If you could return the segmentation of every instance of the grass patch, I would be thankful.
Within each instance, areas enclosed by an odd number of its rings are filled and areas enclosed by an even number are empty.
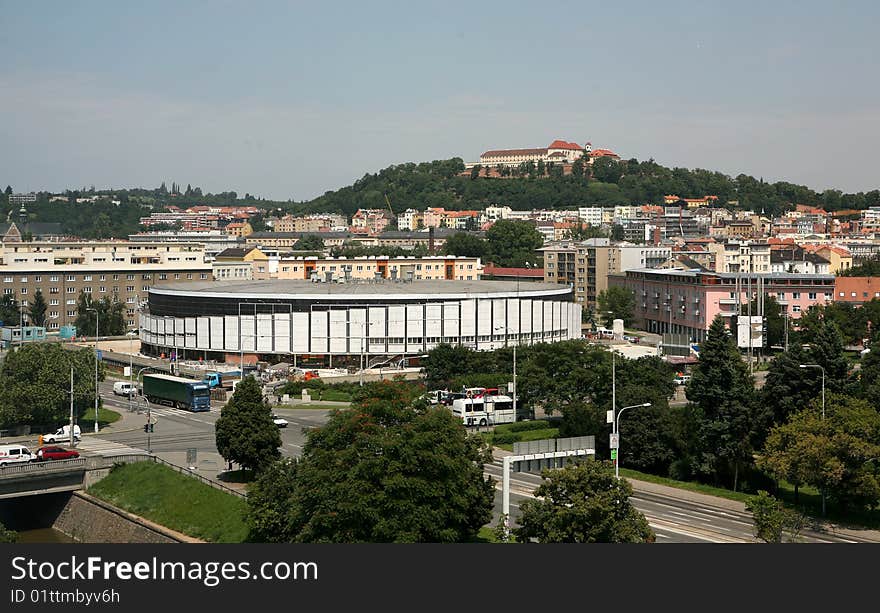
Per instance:
[[[88,489],[88,493],[137,515],[191,536],[213,542],[237,543],[246,540],[247,530],[244,520],[245,500],[219,490],[164,466],[147,461],[115,467],[103,480]]]
[[[674,487],[680,489],[719,497],[744,503],[748,500],[754,496],[747,493],[733,491],[708,485],[690,482],[685,482],[640,472],[624,468],[620,468],[620,474],[624,477],[641,481]]]
[[[320,390],[320,396],[317,400],[325,401],[352,402],[352,394],[342,391],[328,388],[326,389]]]
[[[104,427],[117,421],[121,418],[121,414],[113,410],[101,407],[98,411],[98,419],[99,429]],[[89,408],[79,420],[79,424],[93,424],[95,420],[95,412],[94,408]]]
[[[481,433],[481,435],[488,444],[509,451],[513,451],[513,443],[554,438],[558,437],[559,429],[555,427],[550,427],[550,422],[543,420],[532,420],[507,424],[503,424],[495,427],[494,431]]]
[[[498,540],[495,532],[495,528],[491,526],[483,526],[479,531],[475,539],[470,542],[481,543],[501,543],[502,541]],[[516,539],[511,532],[509,542],[516,542]]]

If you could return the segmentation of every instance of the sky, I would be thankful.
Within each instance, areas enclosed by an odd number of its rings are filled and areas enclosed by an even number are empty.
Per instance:
[[[481,2],[208,2],[0,1],[0,182],[18,191],[157,186],[164,181],[279,200],[308,200],[393,164],[460,157],[467,163],[489,149],[547,146],[555,138],[611,149],[624,158],[649,159],[671,167],[703,168],[850,192],[880,188],[876,150],[880,137],[880,37],[876,36],[880,2],[633,1]]]

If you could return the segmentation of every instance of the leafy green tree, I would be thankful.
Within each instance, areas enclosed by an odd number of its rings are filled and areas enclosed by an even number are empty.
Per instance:
[[[18,303],[13,295],[9,294],[4,294],[0,299],[0,321],[2,321],[5,326],[15,326],[19,325],[20,319],[20,312]]]
[[[723,319],[719,314],[711,324],[705,341],[702,345],[698,363],[687,386],[687,398],[698,407],[699,434],[698,469],[705,474],[712,476],[716,482],[731,477],[733,489],[737,489],[740,469],[751,462],[751,442],[754,407],[754,382],[731,336],[727,330]]]
[[[860,396],[871,404],[876,407],[880,407],[880,332],[875,337],[869,348],[869,352],[862,358],[859,374],[859,390]]]
[[[296,460],[284,458],[269,465],[248,488],[247,506],[244,517],[249,529],[248,540],[252,542],[292,542],[294,538],[293,527],[296,519],[291,514],[295,507],[293,503],[296,475]]]
[[[246,469],[259,472],[280,457],[279,448],[282,444],[280,434],[272,419],[270,406],[263,401],[260,386],[252,375],[238,384],[232,397],[223,408],[215,426],[215,434],[217,449],[224,459],[234,461]]]
[[[481,527],[490,521],[494,490],[493,480],[483,477],[483,463],[489,458],[481,439],[467,434],[459,419],[443,408],[429,408],[414,400],[420,391],[402,383],[381,382],[364,386],[350,409],[334,411],[326,425],[308,433],[302,457],[297,466],[293,502],[293,540],[297,542],[460,542],[472,540]]]
[[[785,538],[790,542],[796,542],[804,523],[804,515],[786,509],[782,503],[764,490],[759,490],[757,495],[749,499],[746,503],[746,510],[753,514],[755,537],[767,543],[782,543]]]
[[[635,298],[633,292],[625,288],[614,286],[602,291],[597,295],[598,311],[600,315],[604,320],[606,327],[610,327],[614,319],[623,319],[625,327],[631,326],[634,320],[634,316]]]
[[[70,368],[74,367],[74,408],[76,416],[81,416],[94,404],[94,352],[87,348],[69,352],[56,343],[35,343],[25,345],[8,353],[0,368],[0,424],[5,426],[28,424],[49,427],[69,421]],[[98,379],[103,380],[103,364],[99,363]]]
[[[791,345],[790,350],[777,355],[772,361],[760,394],[767,417],[765,421],[768,425],[785,423],[791,414],[800,410],[820,394],[820,379],[812,369],[802,369],[799,365],[811,362],[811,356],[799,344]]]
[[[875,277],[880,276],[880,257],[876,257],[866,260],[865,260],[858,265],[850,268],[840,273],[839,276],[854,277]]]
[[[46,318],[47,304],[43,296],[42,292],[38,289],[34,295],[34,299],[29,308],[30,319],[33,325],[43,327],[46,325]]]
[[[845,356],[843,338],[837,325],[833,322],[823,319],[820,324],[813,332],[810,344],[809,354],[813,362],[824,368],[826,389],[830,391],[843,392],[848,381],[848,363]],[[821,381],[821,371],[812,368],[812,374]]]
[[[496,266],[517,267],[525,267],[527,263],[534,263],[538,257],[535,251],[543,245],[543,238],[534,225],[526,222],[503,220],[499,220],[493,224],[485,234],[489,245],[489,255]]]
[[[528,500],[521,504],[522,515],[519,521],[520,527],[513,531],[518,541],[526,543],[534,540],[540,543],[635,543],[654,542],[655,536],[644,516],[631,505],[632,486],[624,479],[616,479],[610,463],[592,460],[565,465],[562,469],[547,470],[542,473],[542,483],[535,491],[536,500]]]
[[[446,239],[443,248],[443,254],[450,255],[485,258],[489,249],[489,245],[486,240],[472,234],[464,232],[457,232]]]
[[[4,192],[7,196],[11,195],[13,192],[13,190],[10,185],[7,185]]]
[[[821,401],[814,401],[811,405],[792,415],[788,422],[772,429],[767,439],[763,452],[758,459],[758,467],[779,479],[784,479],[797,486],[807,484],[825,492],[829,500],[838,504],[842,511],[853,509],[871,509],[880,502],[880,481],[875,463],[880,456],[880,416],[876,409],[863,400],[831,393],[826,399],[825,420],[821,414]]]
[[[312,234],[308,234],[303,236],[296,242],[295,247],[297,251],[312,251],[323,252],[325,247],[322,237]]]
[[[124,306],[115,295],[112,300],[106,296],[98,300],[92,299],[91,295],[80,292],[77,304],[77,316],[75,322],[78,336],[96,336],[96,332],[101,336],[119,336],[125,333],[127,327],[124,310]]]
[[[0,524],[0,543],[16,543],[18,540],[18,535],[15,531],[7,529],[1,522]]]

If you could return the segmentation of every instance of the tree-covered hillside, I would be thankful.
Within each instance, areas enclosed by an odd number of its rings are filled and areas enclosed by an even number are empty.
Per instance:
[[[667,168],[653,161],[597,159],[590,169],[575,162],[569,174],[563,174],[561,167],[526,164],[486,177],[486,168],[466,172],[461,157],[447,160],[394,165],[364,176],[352,185],[328,192],[310,201],[272,201],[245,194],[242,198],[235,192],[203,193],[201,188],[172,184],[169,190],[164,183],[156,189],[74,190],[66,193],[71,197],[106,196],[95,203],[48,202],[49,193],[39,192],[37,202],[27,206],[31,221],[60,222],[66,232],[89,238],[123,237],[138,230],[138,218],[173,204],[181,209],[200,204],[228,206],[252,205],[265,210],[265,215],[329,212],[351,215],[360,208],[386,209],[390,205],[395,214],[410,208],[442,207],[452,210],[479,209],[492,205],[506,205],[518,210],[575,208],[579,206],[663,204],[663,197],[672,194],[685,198],[700,198],[707,195],[718,196],[718,205],[778,214],[798,204],[820,206],[830,211],[857,210],[880,204],[880,190],[846,194],[838,190],[815,191],[807,187],[782,181],[771,183],[742,174],[735,177],[703,169]],[[9,189],[0,194],[0,220],[5,220],[11,208],[6,198]],[[111,196],[121,204],[110,203]]]
[[[453,210],[480,209],[490,205],[505,205],[522,210],[537,208],[568,208],[593,205],[662,204],[664,195],[674,194],[682,198],[698,198],[708,195],[717,195],[720,206],[732,201],[740,208],[777,214],[797,204],[821,206],[830,211],[865,208],[880,203],[880,191],[852,194],[831,190],[820,193],[807,187],[786,182],[768,183],[743,174],[733,177],[717,172],[701,169],[667,168],[651,160],[640,162],[634,159],[615,162],[608,158],[599,158],[590,170],[564,175],[556,169],[525,166],[502,178],[488,178],[476,172],[463,174],[464,165],[460,157],[449,160],[395,165],[363,177],[350,186],[329,192],[309,202],[292,205],[292,210],[298,212],[344,212],[351,215],[359,208],[387,208],[386,195],[395,213],[411,208],[442,207]]]

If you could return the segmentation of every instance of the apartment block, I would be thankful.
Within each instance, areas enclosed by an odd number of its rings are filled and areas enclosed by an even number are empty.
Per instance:
[[[210,263],[205,263],[205,246],[194,243],[134,243],[119,241],[91,241],[87,242],[36,242],[3,244],[0,248],[0,287],[3,293],[29,305],[37,291],[41,291],[47,304],[47,329],[53,330],[75,322],[77,300],[81,291],[94,299],[115,298],[125,304],[128,326],[136,326],[136,313],[139,306],[146,299],[149,288],[156,284],[204,280],[212,279]]]

